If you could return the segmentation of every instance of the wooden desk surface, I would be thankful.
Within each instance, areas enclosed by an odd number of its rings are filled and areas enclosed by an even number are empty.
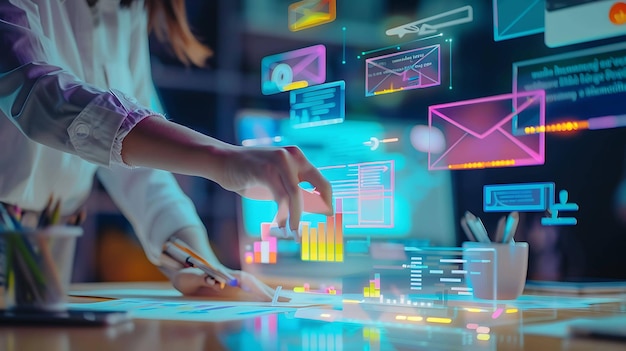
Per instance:
[[[596,339],[548,337],[525,333],[524,329],[538,323],[547,323],[570,319],[626,314],[626,296],[621,296],[621,302],[594,305],[590,308],[542,310],[526,310],[520,313],[508,323],[491,327],[489,340],[477,340],[469,333],[443,327],[437,329],[378,325],[362,325],[354,323],[331,323],[297,318],[286,314],[272,314],[243,320],[215,323],[154,320],[135,320],[129,323],[109,327],[13,326],[0,326],[0,351],[43,350],[49,351],[108,350],[158,351],[163,350],[205,351],[228,350],[371,350],[497,350],[626,350],[626,343]],[[146,287],[163,287],[162,283],[153,285],[120,283],[114,284],[78,284],[74,289],[100,289]],[[72,298],[72,302],[90,302],[94,299]],[[457,318],[466,318],[462,314],[454,312]]]

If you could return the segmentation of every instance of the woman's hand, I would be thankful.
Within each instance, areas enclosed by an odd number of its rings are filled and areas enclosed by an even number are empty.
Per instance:
[[[224,170],[216,181],[224,188],[238,193],[243,196],[261,200],[275,200],[280,207],[276,219],[277,225],[282,228],[288,224],[291,231],[299,235],[298,230],[302,211],[306,210],[329,215],[333,215],[332,198],[332,190],[330,184],[322,175],[307,159],[300,149],[294,146],[286,147],[264,148],[248,148],[240,147],[234,148],[224,162]],[[305,191],[298,184],[302,182],[308,182],[316,188],[312,193]]]
[[[122,159],[129,165],[163,169],[176,173],[199,176],[215,181],[224,188],[252,198],[276,201],[280,207],[276,220],[279,227],[286,227],[288,221],[289,229],[297,232],[304,204],[298,183],[306,181],[312,184],[326,206],[323,214],[332,215],[332,192],[330,184],[306,158],[300,149],[296,147],[250,148],[228,144],[157,116],[152,116],[144,119],[135,126],[123,140]]]
[[[242,271],[235,271],[222,267],[218,270],[226,271],[236,278],[238,282],[238,286],[234,287],[226,285],[222,289],[221,285],[209,277],[202,271],[196,268],[184,268],[175,272],[170,279],[174,287],[183,294],[189,296],[204,296],[230,300],[245,300],[272,301],[275,290],[263,283],[252,275]]]

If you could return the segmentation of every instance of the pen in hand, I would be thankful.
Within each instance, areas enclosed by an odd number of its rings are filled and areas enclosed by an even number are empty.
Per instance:
[[[194,267],[200,269],[207,275],[218,283],[223,289],[226,285],[231,286],[238,286],[238,282],[236,278],[226,272],[219,271],[214,268],[204,259],[198,254],[187,246],[179,239],[175,239],[172,241],[168,241],[164,244],[164,248],[163,252],[176,261],[187,267]]]

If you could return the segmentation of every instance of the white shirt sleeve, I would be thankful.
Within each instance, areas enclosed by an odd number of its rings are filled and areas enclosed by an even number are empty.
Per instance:
[[[164,242],[172,235],[181,229],[193,227],[199,235],[206,235],[206,230],[198,215],[193,203],[184,193],[171,173],[165,171],[149,169],[140,167],[132,169],[117,165],[113,165],[107,168],[100,168],[97,172],[97,176],[121,211],[131,224],[149,260],[158,266]],[[139,102],[161,113],[162,109],[152,79],[150,63],[146,16],[136,16],[131,35],[131,45],[134,49],[131,53],[129,64],[133,77],[134,88],[133,95]],[[143,1],[132,5],[140,7],[132,10],[143,11]]]
[[[104,166],[122,162],[120,154],[122,141],[130,129],[143,118],[155,113],[119,92],[102,90],[85,83],[61,66],[52,64],[55,53],[42,31],[37,12],[27,6],[19,7],[8,1],[1,1],[0,7],[0,85],[2,92],[0,99],[0,113],[7,117],[30,139],[53,148],[78,155],[86,160]]]
[[[185,195],[172,174],[168,172],[144,168],[136,168],[132,169],[119,165],[113,165],[107,168],[101,167],[97,172],[97,176],[121,211],[131,224],[149,260],[158,266],[163,244],[171,235],[184,228],[193,227],[197,228],[200,235],[206,235],[206,229],[197,214],[195,207],[190,199]]]

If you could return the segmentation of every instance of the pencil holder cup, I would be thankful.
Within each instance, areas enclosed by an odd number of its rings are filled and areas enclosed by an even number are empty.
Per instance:
[[[75,253],[76,239],[83,234],[82,228],[77,226],[49,226],[49,227],[33,230],[0,232],[0,240],[4,250],[3,265],[2,263],[4,282],[4,309],[21,310],[62,311],[66,309],[67,296]]]
[[[528,244],[524,242],[506,243],[496,243],[464,242],[463,247],[464,265],[467,284],[472,288],[474,297],[482,299],[495,300],[512,300],[518,298],[523,292],[527,275],[528,261]]]

